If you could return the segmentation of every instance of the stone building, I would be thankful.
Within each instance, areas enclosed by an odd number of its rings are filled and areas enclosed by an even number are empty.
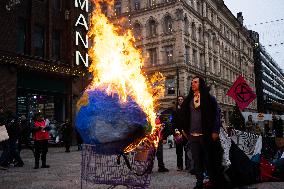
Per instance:
[[[86,74],[86,67],[82,64],[76,65],[75,56],[76,51],[80,51],[83,56],[86,49],[82,44],[76,44],[76,32],[80,32],[82,36],[86,35],[86,30],[82,27],[76,27],[76,22],[81,14],[87,17],[86,6],[79,1],[59,0],[2,0],[0,3],[0,59],[0,106],[3,106],[18,114],[18,116],[25,115],[27,118],[32,119],[33,114],[40,111],[49,119],[54,119],[60,122],[65,121],[68,117],[72,122],[75,111],[75,104],[77,99],[80,95],[87,83]]]
[[[222,0],[117,0],[114,6],[116,16],[126,16],[129,20],[129,25],[132,29],[137,40],[137,46],[142,49],[145,57],[148,57],[145,65],[145,69],[149,75],[158,70],[166,76],[166,88],[165,95],[161,100],[162,108],[170,107],[171,102],[175,100],[177,95],[188,95],[191,78],[195,75],[203,76],[211,87],[211,93],[216,96],[219,103],[227,119],[235,103],[230,97],[226,96],[228,90],[239,75],[243,75],[253,90],[255,91],[255,81],[253,57],[253,43],[246,28],[243,25],[243,18],[240,12],[236,18],[227,7]],[[246,109],[249,111],[256,111],[256,100]]]
[[[254,31],[250,31],[251,35],[255,42],[254,49],[254,57],[255,67],[254,65],[256,79],[255,79],[257,95],[257,106],[258,112],[268,113],[281,115],[284,111],[284,84],[283,77],[284,79],[284,74],[282,70],[276,62],[270,55],[266,50],[264,46],[260,42],[258,33]]]

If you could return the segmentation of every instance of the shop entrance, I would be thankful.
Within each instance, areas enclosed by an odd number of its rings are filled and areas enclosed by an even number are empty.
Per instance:
[[[30,120],[33,118],[34,114],[39,112],[43,114],[45,118],[47,118],[50,120],[56,120],[56,122],[61,122],[65,121],[67,109],[66,111],[66,105],[68,97],[67,88],[68,90],[68,84],[67,79],[60,78],[56,78],[53,76],[45,76],[39,75],[35,73],[24,73],[18,75],[17,107],[17,112],[19,116],[24,115]]]
[[[56,120],[57,122],[61,122],[65,120],[65,104],[66,100],[64,96],[65,95],[57,94],[51,94],[39,92],[34,92],[27,90],[28,91],[23,90],[25,91],[18,92],[17,103],[17,112],[19,116],[24,115],[29,119],[33,118],[34,114],[39,112],[43,114],[45,118],[47,118],[50,120]]]

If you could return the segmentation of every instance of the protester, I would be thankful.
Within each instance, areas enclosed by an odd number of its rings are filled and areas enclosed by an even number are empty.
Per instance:
[[[70,123],[69,119],[66,119],[66,122],[61,125],[60,130],[62,133],[62,137],[65,147],[65,152],[68,152],[66,153],[70,152],[70,147],[72,140],[72,135],[73,129]]]
[[[184,147],[187,142],[187,141],[186,137],[183,136],[181,118],[181,106],[184,100],[184,98],[183,96],[179,96],[177,100],[177,104],[175,108],[175,110],[173,114],[173,125],[175,129],[174,137],[175,139],[176,146],[177,164],[177,170],[179,171],[183,170],[183,155]],[[188,161],[187,154],[186,152],[185,154],[185,160],[187,160]],[[187,169],[188,167],[188,162],[187,162],[185,164]]]
[[[42,165],[41,168],[49,168],[50,166],[46,164],[46,157],[48,150],[48,143],[49,135],[48,131],[49,129],[50,128],[46,127],[45,121],[43,117],[40,113],[38,113],[34,115],[34,125],[32,129],[33,131],[33,135],[35,151],[35,165],[34,169],[38,169],[39,168],[39,164],[40,156],[41,156]]]
[[[255,126],[255,124],[252,119],[252,115],[249,115],[248,117],[248,121],[246,123],[246,129],[245,127],[246,131],[247,132],[252,132]]]
[[[183,128],[188,136],[191,144],[192,155],[194,160],[195,170],[196,180],[197,178],[195,189],[202,189],[203,187],[204,174],[206,168],[208,173],[210,181],[215,189],[223,189],[230,188],[229,184],[225,180],[222,173],[223,171],[222,163],[223,153],[219,137],[220,124],[220,110],[216,101],[215,97],[211,96],[203,78],[197,76],[192,79],[190,91],[182,106]]]
[[[18,149],[20,153],[22,149],[22,144],[26,144],[24,145],[34,153],[34,149],[32,144],[31,143],[30,137],[31,133],[31,126],[29,121],[27,120],[25,115],[22,115],[20,119],[21,134],[20,135],[18,143]]]
[[[9,137],[8,141],[9,143],[10,163],[14,162],[15,160],[14,165],[16,167],[23,167],[24,163],[21,158],[18,149],[17,142],[19,138],[21,133],[20,122],[14,113],[10,111],[7,111],[7,122],[6,126]]]

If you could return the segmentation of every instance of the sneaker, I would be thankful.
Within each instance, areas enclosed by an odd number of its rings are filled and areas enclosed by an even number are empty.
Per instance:
[[[41,168],[50,168],[50,166],[48,165],[42,165]]]
[[[158,172],[169,172],[169,170],[167,168],[163,167],[164,168],[160,168],[159,167]]]
[[[38,169],[39,167],[40,166],[36,165],[35,164],[34,169]]]

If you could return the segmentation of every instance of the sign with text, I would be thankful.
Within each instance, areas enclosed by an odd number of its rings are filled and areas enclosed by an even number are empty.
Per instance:
[[[76,30],[75,33],[75,43],[77,47],[79,46],[79,42],[86,49],[88,49],[88,38],[87,34],[83,37],[82,38],[82,33],[77,30],[78,29],[80,28],[86,31],[87,33],[88,29],[88,25],[85,17],[81,12],[77,19],[75,25]],[[85,53],[85,56],[77,49],[75,52],[76,61],[76,65],[80,65],[80,61],[81,63],[82,61],[86,68],[87,67],[89,66],[89,57],[88,53]],[[89,10],[89,1],[87,0],[74,0],[74,7],[80,9],[88,14]]]

